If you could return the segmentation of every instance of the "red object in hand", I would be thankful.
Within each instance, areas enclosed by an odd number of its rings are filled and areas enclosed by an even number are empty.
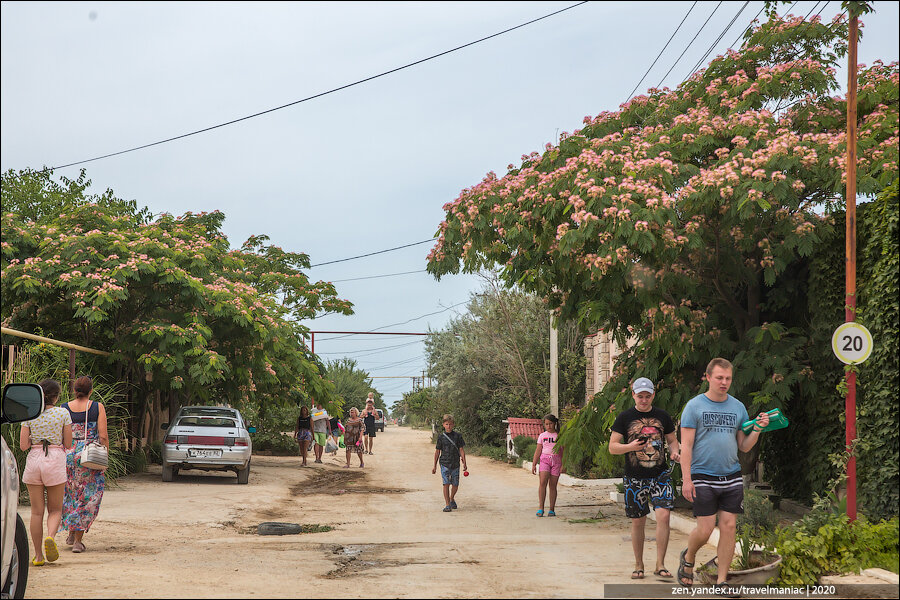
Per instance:
[[[468,471],[464,471],[463,474],[466,477],[468,477],[469,473]]]

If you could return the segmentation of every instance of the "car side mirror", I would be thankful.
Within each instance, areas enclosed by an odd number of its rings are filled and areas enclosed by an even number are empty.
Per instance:
[[[2,397],[2,423],[16,423],[30,420],[39,416],[44,411],[44,397],[43,390],[39,385],[31,383],[11,383],[4,386]]]
[[[163,430],[167,430],[169,426],[169,423],[163,423],[160,425],[160,429]]]
[[[257,430],[257,428],[253,426],[249,426],[247,429],[250,434],[255,433]]]

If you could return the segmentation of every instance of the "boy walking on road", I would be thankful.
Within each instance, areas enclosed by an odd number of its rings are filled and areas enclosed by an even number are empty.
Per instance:
[[[733,365],[723,358],[715,358],[707,366],[706,375],[710,390],[691,399],[684,408],[681,421],[682,443],[681,463],[683,478],[682,493],[687,500],[692,502],[697,524],[689,536],[688,547],[681,552],[678,576],[680,584],[690,586],[693,582],[693,569],[697,550],[706,543],[716,524],[717,515],[720,535],[717,550],[718,563],[717,586],[724,586],[734,553],[736,533],[736,515],[743,512],[743,484],[737,451],[749,452],[758,441],[760,431],[770,422],[766,412],[760,413],[750,434],[744,434],[740,426],[749,419],[745,406],[738,400],[727,393],[732,382]]]
[[[633,382],[632,389],[635,406],[620,413],[612,425],[609,446],[610,454],[626,454],[624,475],[626,516],[632,519],[631,539],[635,558],[635,566],[631,579],[644,579],[643,549],[646,518],[652,504],[656,517],[657,560],[654,574],[663,578],[672,578],[672,574],[664,565],[670,531],[669,523],[671,511],[674,507],[674,491],[671,479],[671,472],[667,467],[664,441],[668,444],[669,454],[673,461],[679,460],[679,446],[673,421],[668,413],[652,406],[655,390],[651,379],[640,377]]]
[[[459,486],[460,460],[464,471],[467,471],[464,447],[465,443],[461,435],[453,430],[454,424],[453,417],[449,414],[445,414],[442,419],[443,431],[438,435],[434,457],[434,465],[432,473],[436,473],[438,462],[440,461],[445,506],[442,512],[449,512],[458,508],[454,499]]]

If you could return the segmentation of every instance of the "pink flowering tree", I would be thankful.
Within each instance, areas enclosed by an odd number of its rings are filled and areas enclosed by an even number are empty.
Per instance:
[[[659,381],[657,404],[677,414],[688,399],[700,391],[703,368],[712,356],[730,357],[737,366],[733,392],[753,409],[781,405],[810,374],[805,352],[803,287],[811,253],[834,237],[836,224],[830,213],[843,207],[846,99],[832,95],[838,87],[834,72],[846,50],[847,27],[845,18],[828,23],[790,16],[773,18],[748,33],[741,50],[718,57],[676,89],[652,89],[613,111],[585,118],[582,128],[561,134],[559,144],[526,155],[501,178],[492,172],[449,204],[427,267],[435,276],[500,267],[506,284],[541,294],[560,318],[577,318],[587,326],[612,332],[623,346],[627,338],[637,342],[624,353],[610,383],[568,426],[563,439],[575,459],[589,457],[608,435],[600,426],[606,410],[631,402],[626,384],[637,375]],[[859,147],[858,186],[861,194],[874,194],[898,177],[898,65],[877,63],[861,69],[859,80]]]
[[[176,391],[180,398],[192,401],[211,399],[236,403],[252,399],[256,405],[289,397],[299,389],[328,401],[333,389],[316,357],[308,351],[299,321],[327,313],[352,314],[350,302],[338,298],[332,283],[310,281],[303,271],[310,266],[307,256],[266,244],[265,236],[251,237],[240,249],[231,249],[221,230],[224,216],[221,212],[160,216],[154,221],[130,204],[107,194],[105,203],[83,193],[87,182],[55,188],[43,173],[11,171],[3,175],[2,308],[3,324],[14,328],[52,332],[53,337],[111,351],[120,373],[150,390]],[[48,208],[39,202],[41,189],[46,197],[63,198]],[[26,214],[5,211],[7,205]]]

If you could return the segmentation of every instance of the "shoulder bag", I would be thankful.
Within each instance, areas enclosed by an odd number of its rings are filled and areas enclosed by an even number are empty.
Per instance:
[[[80,454],[80,463],[82,467],[100,471],[105,471],[109,465],[108,449],[100,443],[98,439],[87,443],[88,421],[88,416],[91,403],[88,400],[88,405],[85,412],[85,420],[84,437],[85,445]]]

